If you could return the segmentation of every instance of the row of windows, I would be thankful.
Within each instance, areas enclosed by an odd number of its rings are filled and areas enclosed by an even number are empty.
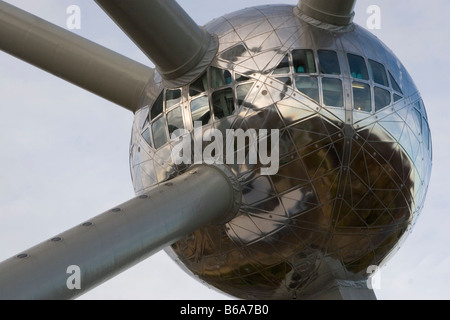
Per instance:
[[[338,55],[335,51],[327,50],[317,50],[317,60],[312,49],[298,49],[288,53],[274,71],[273,74],[281,81],[288,85],[293,84],[290,75],[294,73],[295,88],[316,102],[320,103],[320,91],[322,94],[322,103],[327,106],[336,107],[344,107],[342,81],[339,79],[342,74],[340,65]],[[353,105],[355,110],[369,112],[378,111],[401,99],[403,93],[400,87],[390,72],[386,70],[385,66],[379,62],[356,55],[347,53],[347,62],[352,77]],[[286,75],[284,78],[280,75]]]
[[[144,124],[142,136],[153,147],[157,149],[166,144],[177,129],[185,129],[185,123],[200,121],[204,125],[227,117],[233,114],[237,106],[241,105],[254,83],[246,76],[211,66],[207,71],[186,89],[185,97],[189,102],[189,119],[184,119],[182,105],[183,89],[164,89],[151,108]],[[289,86],[293,85],[294,79],[296,89],[318,103],[332,107],[344,107],[343,88],[341,77],[341,69],[337,53],[330,50],[318,50],[316,58],[313,50],[305,49],[299,49],[288,53],[273,73],[277,79]],[[379,110],[401,99],[402,91],[393,77],[382,64],[353,54],[347,54],[349,68],[352,76],[353,103],[356,110],[369,112]]]
[[[242,75],[218,68],[210,67],[201,77],[190,85],[186,93],[186,97],[189,101],[189,115],[190,119],[184,119],[183,114],[182,103],[181,105],[183,90],[180,89],[171,90],[167,89],[162,92],[153,105],[143,126],[143,131],[142,135],[149,145],[157,149],[166,144],[171,138],[177,129],[186,129],[185,123],[191,122],[193,127],[194,122],[200,121],[203,125],[228,117],[233,114],[237,106],[242,105],[246,96],[253,86],[254,82]]]

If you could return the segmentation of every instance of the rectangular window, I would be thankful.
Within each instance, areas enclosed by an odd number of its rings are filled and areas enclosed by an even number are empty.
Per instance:
[[[390,72],[389,73],[392,87],[395,91],[400,93],[403,94],[403,93],[400,87],[397,82],[394,78]]]
[[[142,134],[142,136],[147,143],[151,146],[152,146],[150,134],[150,131],[148,127]]]
[[[300,76],[295,79],[296,83],[296,87],[299,91],[318,103],[319,103],[319,96],[318,81],[316,77]]]
[[[369,64],[374,82],[383,86],[388,87],[389,87],[388,79],[387,76],[385,68],[383,65],[375,61],[371,60],[369,60]]]
[[[352,86],[353,94],[353,103],[354,109],[360,111],[371,112],[372,110],[371,99],[371,90],[369,85],[359,82],[353,82]]]
[[[172,139],[172,135],[176,130],[185,128],[184,125],[182,111],[182,107],[177,107],[172,111],[167,114],[167,118],[169,135],[170,139]],[[177,134],[176,137],[180,135],[181,134]]]
[[[191,101],[192,122],[201,121],[203,126],[211,122],[211,114],[209,104],[209,100],[207,96],[203,96]]]
[[[246,84],[245,84],[237,86],[236,90],[237,96],[237,100],[238,106],[242,105],[246,97],[253,86],[253,83],[248,83]]]
[[[340,107],[344,107],[343,100],[343,92],[342,81],[338,79],[330,78],[322,78],[322,84],[324,104],[327,106]]]
[[[347,54],[351,74],[354,79],[369,80],[369,76],[367,67],[364,58],[360,56],[351,54]]]
[[[276,78],[276,79],[288,86],[292,86],[292,79],[289,77],[280,77]]]
[[[289,74],[290,72],[289,57],[290,56],[286,55],[281,62],[277,67],[273,73],[276,74]]]
[[[233,114],[234,110],[234,103],[233,90],[230,88],[222,90],[213,93],[212,98],[212,103],[214,115],[216,120],[224,118],[229,116]]]
[[[152,129],[153,139],[155,149],[159,149],[162,146],[167,143],[168,139],[166,130],[166,126],[165,117],[161,116],[163,117],[158,118],[152,125]]]
[[[243,75],[242,75],[235,73],[235,78],[236,82],[242,82],[250,80],[249,78]]]
[[[312,50],[293,50],[292,53],[294,69],[295,74],[296,73],[303,74],[307,74],[316,73],[316,69],[314,55]]]
[[[211,86],[213,89],[232,84],[232,78],[231,74],[228,70],[218,69],[220,68],[211,67],[210,70],[210,76]]]
[[[341,74],[341,71],[337,54],[335,51],[325,50],[320,50],[318,51],[319,61],[320,71],[322,74],[339,75]]]
[[[376,87],[374,88],[375,104],[375,110],[377,111],[382,109],[390,105],[391,101],[391,95],[389,91]]]
[[[402,97],[401,96],[397,94],[393,94],[394,103],[395,102],[396,102],[402,99]]]
[[[158,97],[154,104],[153,105],[150,112],[150,120],[153,120],[159,116],[163,112],[164,100],[164,92],[162,92]]]
[[[169,109],[174,106],[180,102],[181,102],[181,90],[179,89],[175,89],[177,90],[167,90],[166,93],[166,110]]]
[[[206,91],[207,91],[208,86],[207,83],[207,73],[205,72],[202,76],[189,86],[189,95],[192,97],[200,94]]]

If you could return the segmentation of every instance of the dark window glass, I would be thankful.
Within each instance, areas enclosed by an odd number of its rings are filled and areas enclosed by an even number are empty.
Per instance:
[[[180,102],[181,100],[181,90],[179,89],[175,89],[177,90],[167,90],[166,93],[166,110],[169,109]]]
[[[415,109],[414,108],[414,113],[413,111],[415,123],[417,127],[420,131],[420,134],[423,134],[422,121],[422,116],[419,110]]]
[[[347,55],[351,73],[352,77],[356,79],[367,80],[369,80],[369,76],[367,67],[365,61],[363,57],[351,54]]]
[[[289,59],[288,55],[286,55],[281,62],[277,67],[274,72],[274,74],[286,74],[290,73],[289,60]]]
[[[242,44],[239,44],[235,46],[226,50],[221,54],[221,58],[231,61],[235,61],[239,60],[236,58],[243,56],[247,53],[247,51],[246,47]]]
[[[221,87],[226,85],[230,85],[232,82],[232,78],[231,73],[227,70],[220,69],[218,68],[212,67],[210,68],[211,86],[213,89]]]
[[[426,120],[428,121],[427,111],[426,111],[424,103],[422,99],[420,99],[420,103],[422,112]]]
[[[296,80],[296,88],[302,93],[309,97],[313,100],[317,102],[319,102],[319,95],[318,82],[317,78],[313,77],[309,77],[305,76],[307,77],[296,77],[295,82]]]
[[[289,77],[279,77],[276,79],[282,82],[288,86],[291,86],[292,84],[292,79]]]
[[[400,87],[390,72],[389,74],[391,82],[392,88],[396,91],[403,94],[403,93]]]
[[[374,88],[375,104],[375,110],[378,111],[384,108],[389,105],[390,105],[391,101],[391,95],[389,91],[376,87]]]
[[[165,144],[168,140],[166,129],[165,117],[160,117],[152,124],[152,128],[153,140],[155,149],[158,149]]]
[[[236,73],[235,76],[236,80],[235,78],[236,82],[242,82],[250,80],[248,77],[241,75]]]
[[[208,87],[207,84],[207,76],[206,71],[202,76],[193,83],[190,86],[189,90],[189,94],[191,97],[194,96],[198,95],[206,91]]]
[[[142,127],[142,129],[146,127],[149,123],[149,117],[146,117],[146,118]]]
[[[182,109],[181,107],[177,107],[172,111],[167,114],[168,129],[169,133],[169,138],[172,139],[172,134],[175,130],[180,129],[184,129],[184,125],[182,113]]]
[[[328,78],[323,78],[322,80],[322,84],[324,104],[327,106],[342,107],[343,107],[343,94],[342,81],[338,79]]]
[[[152,146],[150,134],[150,131],[148,127],[142,134],[142,136],[147,143],[151,146]]]
[[[324,50],[320,50],[318,52],[319,60],[320,72],[323,74],[338,75],[342,74],[341,73],[338,57],[336,52],[334,51]]]
[[[164,97],[162,92],[158,97],[151,109],[150,116],[151,116],[151,120],[153,120],[161,114],[162,114],[163,110],[163,103]]]
[[[372,74],[373,80],[376,83],[384,86],[389,87],[389,85],[385,67],[381,64],[372,60],[369,60],[369,63]]]
[[[196,99],[191,102],[191,108],[192,118],[193,122],[200,121],[202,122],[202,126],[208,124],[211,120],[211,114],[209,106],[209,101],[207,96],[203,96]]]
[[[403,99],[403,97],[397,94],[394,94],[394,102],[396,102],[402,99]]]
[[[253,86],[253,83],[248,83],[246,84],[245,84],[237,86],[236,92],[237,94],[237,102],[239,106],[242,105],[246,97]]]
[[[353,99],[354,109],[361,111],[371,112],[372,111],[371,100],[371,93],[370,86],[366,84],[359,82],[353,82],[352,86],[353,94]]]
[[[213,111],[215,116],[216,120],[224,118],[232,115],[235,109],[234,107],[234,103],[233,90],[230,88],[222,90],[213,93],[212,98]]]
[[[307,73],[316,73],[316,69],[313,51],[311,50],[293,50],[292,53],[294,69],[294,72],[302,74]]]
[[[426,118],[422,118],[422,126],[424,131],[424,135],[423,139],[427,146],[428,150],[430,150],[431,146],[431,134],[429,129],[428,122],[424,119]]]

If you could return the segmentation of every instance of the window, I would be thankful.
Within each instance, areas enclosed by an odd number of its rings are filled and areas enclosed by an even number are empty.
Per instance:
[[[289,77],[279,77],[276,79],[282,82],[286,85],[288,86],[292,86],[292,79]]]
[[[273,73],[276,74],[286,74],[290,73],[289,57],[290,56],[286,55],[281,62],[277,67]]]
[[[330,78],[323,78],[322,80],[322,84],[324,104],[327,106],[342,107],[343,107],[343,94],[342,81],[338,79]]]
[[[152,125],[152,129],[153,139],[155,149],[158,149],[165,144],[168,140],[166,129],[165,117],[162,116],[156,120]]]
[[[210,70],[210,74],[211,86],[213,89],[221,87],[226,85],[230,85],[232,82],[232,78],[231,74],[228,70],[218,69],[220,68],[211,67]]]
[[[250,80],[248,77],[241,75],[236,73],[235,76],[236,83],[237,82],[242,82]]]
[[[389,73],[389,74],[391,82],[392,87],[395,91],[400,93],[403,94],[403,93],[400,87],[390,72]]]
[[[179,89],[175,90],[167,90],[166,93],[166,110],[169,109],[174,106],[180,102],[181,102],[181,90]]]
[[[338,57],[336,52],[335,51],[323,50],[318,50],[320,72],[323,74],[338,75],[342,74],[341,73]]]
[[[296,83],[296,87],[299,91],[318,103],[319,103],[319,94],[318,81],[316,77],[306,77],[298,76],[300,77],[296,77],[295,81]]]
[[[304,74],[316,73],[316,69],[314,55],[312,50],[293,50],[292,53],[293,60],[294,70],[295,73]]]
[[[189,91],[189,95],[192,97],[200,94],[206,91],[207,91],[208,86],[207,83],[207,76],[206,71],[202,76],[193,83],[190,86]]]
[[[353,82],[352,86],[353,94],[353,101],[354,109],[358,110],[359,111],[371,112],[372,110],[371,97],[371,91],[370,86],[361,82]]]
[[[148,115],[145,119],[143,126],[142,124],[142,129],[144,129],[149,123],[149,119]]]
[[[222,58],[229,61],[237,61],[237,57],[240,57],[247,53],[247,50],[245,46],[241,43],[224,51],[221,55],[221,59]]]
[[[386,87],[389,87],[389,85],[385,67],[381,64],[372,60],[369,60],[369,63],[372,74],[373,80],[376,83]]]
[[[224,118],[229,116],[233,114],[234,110],[234,103],[233,90],[230,88],[214,92],[212,96],[212,103],[214,115],[216,120]]]
[[[427,149],[430,150],[431,146],[431,134],[428,123],[426,119],[422,117],[422,125],[424,132],[424,134],[423,139],[427,146]]]
[[[384,108],[389,105],[390,105],[391,101],[391,95],[389,91],[376,87],[374,88],[375,104],[375,110],[378,111]]]
[[[354,79],[369,80],[369,76],[367,68],[365,61],[363,57],[351,54],[347,54],[351,74]]]
[[[193,122],[200,121],[202,122],[202,126],[208,124],[211,120],[211,114],[209,106],[209,101],[207,96],[203,96],[191,101],[191,106],[192,120]]]
[[[393,98],[394,102],[396,102],[402,99],[403,99],[403,97],[399,95],[394,93]]]
[[[178,107],[168,113],[167,116],[168,129],[169,133],[169,138],[172,139],[172,135],[176,130],[185,128],[184,125],[182,111],[182,107]]]
[[[242,105],[246,97],[253,86],[253,83],[246,83],[248,84],[244,84],[237,86],[236,90],[237,98],[237,102],[239,106]]]
[[[158,97],[154,104],[153,105],[150,113],[151,119],[149,120],[153,120],[161,114],[162,114],[163,110],[164,91]]]
[[[142,136],[147,143],[151,146],[152,146],[150,134],[150,131],[148,127],[142,134]]]

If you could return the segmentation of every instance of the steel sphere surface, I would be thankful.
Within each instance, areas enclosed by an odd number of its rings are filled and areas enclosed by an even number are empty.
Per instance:
[[[242,185],[243,202],[237,216],[226,224],[205,227],[179,240],[166,250],[186,271],[212,287],[235,297],[247,299],[307,299],[325,291],[338,282],[364,283],[370,266],[381,266],[405,238],[422,209],[430,177],[432,157],[432,146],[426,111],[419,93],[408,73],[392,52],[378,39],[360,26],[333,27],[305,19],[296,6],[273,5],[245,9],[214,20],[204,28],[217,37],[219,49],[212,63],[199,78],[190,84],[179,88],[169,87],[160,79],[156,79],[160,86],[149,88],[147,105],[136,112],[130,150],[130,163],[135,193],[139,195],[187,170],[189,165],[176,165],[171,160],[171,154],[179,139],[170,140],[171,126],[177,124],[193,134],[195,119],[203,122],[203,132],[214,128],[224,132],[228,129],[279,129],[279,171],[272,175],[261,175],[262,163],[228,164]],[[203,141],[203,151],[208,145]]]

